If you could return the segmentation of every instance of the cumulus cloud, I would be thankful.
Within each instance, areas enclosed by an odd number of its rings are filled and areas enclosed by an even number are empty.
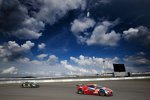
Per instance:
[[[61,18],[70,10],[81,8],[81,9],[85,9],[86,4],[85,0],[44,0],[44,6],[42,6],[40,12],[39,11],[37,18],[38,16],[38,19],[42,20],[51,24],[55,23],[55,22]]]
[[[110,58],[105,58],[91,57],[85,57],[87,56],[80,55],[78,58],[74,57],[70,57],[70,60],[78,66],[88,67],[86,66],[93,67],[101,68],[105,67],[105,69],[109,69],[109,70],[113,68],[112,64],[113,66],[113,63],[115,63],[119,61],[119,58],[118,57]],[[105,63],[108,65],[104,66],[104,64]]]
[[[123,38],[125,38],[125,40],[132,41],[140,43],[145,46],[148,46],[150,43],[150,29],[147,29],[149,28],[142,26],[141,26],[134,28],[130,28],[127,30],[123,31]]]
[[[34,45],[35,44],[30,41],[25,41],[27,42],[20,46],[22,47],[22,48],[26,50],[30,50]]]
[[[29,58],[26,57],[18,59],[18,63],[19,62],[24,64],[29,62],[31,60]]]
[[[112,46],[116,46],[121,37],[119,33],[117,33],[113,30],[111,30],[111,28],[118,24],[119,20],[117,18],[115,21],[111,22],[106,20],[101,22],[95,27],[93,26],[96,24],[95,21],[89,18],[85,18],[81,20],[76,19],[76,21],[75,19],[71,27],[71,30],[77,38],[78,42],[81,43],[86,43],[88,45],[97,45]],[[88,32],[85,31],[90,28],[94,28],[93,32],[92,33]]]
[[[71,26],[71,30],[76,38],[77,38],[78,43],[86,43],[84,42],[88,39],[86,38],[90,35],[87,31],[86,33],[87,29],[92,28],[93,28],[96,23],[93,19],[89,18],[83,18],[81,19],[75,19],[72,24]]]
[[[97,7],[102,6],[105,4],[111,3],[112,0],[87,0],[87,9],[89,10]]]
[[[95,21],[93,19],[89,18],[85,18],[81,19],[75,19],[72,24],[71,29],[72,32],[77,34],[78,33],[86,31],[87,29],[93,27],[95,25]]]
[[[140,66],[141,65],[146,66],[150,66],[150,59],[147,58],[145,53],[144,52],[140,52],[135,55],[130,56],[126,56],[124,59],[125,61],[131,63],[135,66]]]
[[[26,18],[22,24],[22,28],[19,29],[15,32],[14,33],[15,36],[22,39],[38,39],[41,35],[42,37],[42,33],[39,32],[44,28],[45,24],[41,21],[39,21],[34,18],[28,18],[27,20]]]
[[[88,57],[81,55],[78,58],[74,57],[70,57],[70,61],[65,60],[61,61],[61,65],[68,70],[70,74],[79,75],[95,74],[105,73],[108,72],[112,72],[113,70],[113,63],[117,63],[119,60],[120,59],[116,57],[112,58],[102,58],[92,57]]]
[[[20,58],[25,57],[23,55],[27,52],[31,50],[31,49],[34,45],[35,44],[30,41],[26,41],[26,43],[25,43],[21,45],[20,45],[14,41],[7,41],[9,42],[2,45],[0,45],[0,60],[3,61],[13,61]]]
[[[75,57],[70,57],[71,63],[73,63],[74,66],[78,66],[78,68],[81,68],[87,70],[87,71],[86,75],[87,73],[91,74],[95,74],[99,73],[98,74],[106,72],[112,72],[113,70],[113,63],[117,63],[119,60],[120,59],[116,57],[112,58],[104,58],[92,57],[88,57],[81,55],[77,58]],[[84,72],[83,74],[85,74]]]
[[[92,74],[99,73],[93,68],[94,69],[90,69],[80,66],[76,66],[72,64],[67,60],[59,60],[58,57],[54,56],[56,55],[52,55],[50,56],[49,56],[48,60],[43,61],[39,60],[41,61],[37,60],[31,60],[28,58],[23,58],[19,60],[18,60],[21,64],[25,66],[29,66],[33,68],[35,69],[33,70],[37,70],[37,73],[33,71],[34,72],[30,72],[30,74],[39,75],[39,74],[41,75],[43,74],[39,72],[44,72],[43,75],[53,75],[51,76],[55,75],[54,76],[59,74],[60,75],[79,75]]]
[[[125,62],[127,66],[127,69],[133,72],[137,72],[146,71],[150,70],[150,60],[148,56],[147,57],[147,53],[143,52],[139,52],[134,55],[126,56],[124,59]]]
[[[79,59],[74,57],[70,57],[71,61],[74,61],[72,62],[79,64],[77,65],[86,66],[91,65],[92,61],[92,58],[87,58],[82,55],[81,56],[80,54]]]
[[[88,39],[87,39],[86,43],[89,45],[97,45],[112,46],[116,46],[121,37],[120,38],[120,34],[115,32],[114,30],[109,33],[107,33],[108,29],[108,26],[102,25],[100,25],[96,27],[95,28],[90,38]]]
[[[38,57],[36,58],[43,59],[49,55],[47,54],[41,54],[36,56]]]
[[[70,65],[68,64],[67,60],[63,60],[65,61],[61,61],[61,63],[63,66],[69,70],[74,71],[76,71],[76,68],[74,68]]]
[[[38,45],[38,47],[40,50],[45,49],[46,46],[45,43],[42,43]]]
[[[45,64],[47,62],[39,60],[33,60],[35,59],[31,60],[30,58],[25,57],[23,58],[19,58],[16,62],[20,64],[23,64],[26,66],[31,66],[29,67],[37,66],[41,66]],[[24,65],[20,65],[22,66]]]
[[[57,57],[54,55],[50,55],[48,59],[49,60],[47,60],[50,65],[56,64],[57,60],[58,62],[58,57]]]
[[[17,74],[18,69],[15,67],[13,66],[2,70],[1,74]]]
[[[36,39],[40,37],[41,35],[41,33],[38,33],[44,28],[45,24],[41,21],[36,19],[35,17],[28,15],[29,11],[27,6],[23,5],[19,0],[2,0],[0,10],[0,32],[4,34],[9,34],[9,36],[15,36],[22,39]]]
[[[100,3],[105,3],[103,4],[107,3],[106,4],[111,2],[111,0],[99,0]]]
[[[44,59],[46,60],[39,60],[27,58],[28,57],[21,58],[14,62],[18,62],[14,65],[17,68],[22,67],[20,68],[25,70],[20,70],[19,69],[18,74],[23,75],[33,75],[37,76],[39,75],[44,76],[49,75],[53,76],[58,75],[89,75],[100,74],[106,72],[112,72],[113,70],[113,63],[118,63],[119,59],[119,58],[116,57],[112,58],[106,58],[94,57],[90,57],[82,55],[81,55],[78,57],[70,57],[70,59],[66,60],[65,59],[61,60],[56,56],[54,55],[50,55],[49,58]],[[8,63],[10,63],[9,61]]]
[[[42,32],[46,24],[48,24],[52,25],[60,19],[67,14],[68,11],[79,8],[84,9],[86,5],[86,1],[84,0],[25,0],[27,1],[21,0],[0,0],[0,6],[1,4],[0,11],[0,33],[5,34],[4,36],[7,34],[9,34],[9,36],[15,36],[21,39],[38,39],[41,35],[42,37]]]
[[[59,76],[66,75],[66,69],[63,67],[62,66],[58,60],[58,57],[54,56],[56,55],[53,55],[49,56],[49,58],[45,58],[45,60],[39,60],[27,58],[21,58],[18,60],[17,61],[17,66],[21,66],[23,70],[24,67],[24,70],[18,72],[18,74],[25,76],[27,75],[40,76],[40,77],[43,76]]]
[[[94,70],[90,70],[83,68],[74,66],[68,63],[67,60],[63,60],[65,61],[61,61],[61,65],[68,70],[70,71],[67,73],[74,75],[72,74],[76,75],[80,75],[89,74],[94,74],[92,73],[93,71]],[[96,69],[95,72],[97,72]]]
[[[3,0],[0,0],[0,6],[2,2],[2,1]]]
[[[126,39],[130,39],[129,38],[137,36],[137,32],[138,34],[139,30],[135,28],[130,28],[127,30],[123,31],[123,34]]]

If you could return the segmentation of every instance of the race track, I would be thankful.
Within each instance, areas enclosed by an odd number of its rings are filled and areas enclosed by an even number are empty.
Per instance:
[[[14,84],[0,85],[0,100],[149,100],[150,98],[150,79],[146,79],[148,80],[130,80],[110,81],[92,82],[77,82],[59,83],[46,83],[40,84],[40,88],[20,88],[20,84]],[[76,94],[76,87],[75,85],[80,83],[84,83],[82,84],[91,83],[95,83],[100,84],[104,86],[108,86],[110,88],[114,91],[114,96],[110,97],[97,96],[91,95],[82,95]]]

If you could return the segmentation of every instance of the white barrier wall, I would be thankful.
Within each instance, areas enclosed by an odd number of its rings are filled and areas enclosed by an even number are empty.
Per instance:
[[[8,84],[15,83],[19,83],[28,82],[26,81],[31,82],[43,83],[52,82],[70,82],[85,81],[102,81],[117,80],[124,80],[139,79],[150,79],[150,76],[146,76],[144,77],[126,77],[112,78],[92,78],[88,79],[90,78],[82,79],[54,79],[40,80],[41,79],[37,80],[19,80],[15,81],[11,80],[12,81],[0,81],[0,84]]]
[[[114,72],[114,76],[117,77],[123,77],[128,76],[128,73],[126,72]]]

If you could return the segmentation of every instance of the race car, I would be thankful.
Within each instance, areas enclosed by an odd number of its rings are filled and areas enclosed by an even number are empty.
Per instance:
[[[21,84],[21,87],[24,88],[36,88],[40,87],[40,85],[34,82],[25,82]]]
[[[106,96],[113,96],[113,91],[107,87],[105,87],[95,84],[91,84],[83,85],[85,84],[81,84],[77,85],[76,89],[77,87],[77,93],[80,94],[84,94],[93,95]]]

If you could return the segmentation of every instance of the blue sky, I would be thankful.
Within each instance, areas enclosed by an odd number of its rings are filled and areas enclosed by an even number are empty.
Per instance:
[[[20,0],[0,0],[0,77],[11,76],[25,76],[29,75],[34,76],[50,76],[73,75],[85,75],[98,74],[106,72],[113,72],[113,63],[121,63],[125,64],[127,71],[136,72],[141,72],[150,71],[150,51],[149,53],[150,47],[150,18],[149,20],[150,14],[150,0],[81,0],[26,0],[28,1]]]

